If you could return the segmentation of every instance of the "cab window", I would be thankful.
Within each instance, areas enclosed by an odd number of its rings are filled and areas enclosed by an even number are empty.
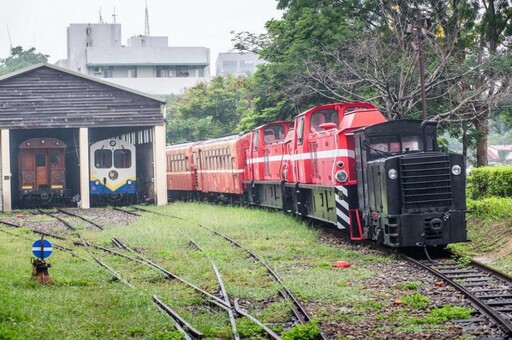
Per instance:
[[[95,150],[94,157],[94,163],[96,168],[111,168],[112,166],[112,154],[111,150],[107,150],[102,149],[98,150]]]
[[[126,149],[119,149],[114,151],[114,164],[115,168],[130,168],[131,166],[131,151]]]

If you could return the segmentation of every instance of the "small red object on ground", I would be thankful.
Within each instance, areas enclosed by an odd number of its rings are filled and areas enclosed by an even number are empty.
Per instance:
[[[433,284],[437,287],[442,287],[444,286],[444,282],[440,281],[438,281]]]
[[[399,299],[397,299],[393,301],[393,305],[397,306],[398,305],[402,305],[403,302]]]
[[[348,262],[344,261],[339,261],[335,262],[332,266],[332,267],[337,268],[349,268],[350,266],[350,264]]]
[[[17,214],[16,217],[19,218],[24,218],[24,215],[22,214]]]

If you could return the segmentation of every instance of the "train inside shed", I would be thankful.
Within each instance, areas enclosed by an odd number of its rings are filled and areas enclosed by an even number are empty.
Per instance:
[[[116,144],[133,144],[129,164],[136,171],[129,179],[134,195],[130,201],[151,201],[159,205],[167,203],[165,184],[165,122],[163,113],[165,101],[159,98],[49,64],[38,64],[0,77],[0,123],[2,127],[0,134],[0,211],[29,207],[41,207],[77,205],[85,209],[95,204],[114,205],[119,197],[115,191],[126,182],[115,187],[109,199],[91,202],[90,148],[93,144],[103,140]],[[112,178],[118,177],[123,170],[109,169]],[[123,155],[126,164],[128,152],[117,152]]]

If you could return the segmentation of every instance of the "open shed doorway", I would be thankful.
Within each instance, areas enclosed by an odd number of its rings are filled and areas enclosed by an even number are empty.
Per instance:
[[[89,146],[99,141],[107,139],[118,139],[134,144],[136,152],[135,157],[136,169],[137,197],[139,203],[144,202],[154,202],[154,171],[153,148],[153,129],[150,127],[144,127],[137,129],[130,127],[124,128],[91,128],[89,131]]]
[[[23,193],[23,189],[20,182],[21,174],[20,145],[24,142],[33,138],[54,138],[63,142],[66,146],[64,154],[65,158],[64,167],[65,184],[63,189],[67,189],[70,193],[62,205],[70,205],[72,196],[80,192],[79,175],[79,170],[78,129],[68,129],[61,128],[57,129],[18,129],[10,131],[10,147],[11,169],[11,200],[13,209],[20,209],[28,206],[21,199]],[[42,168],[49,165],[52,160],[49,158],[41,158],[42,152],[37,158],[35,166]]]

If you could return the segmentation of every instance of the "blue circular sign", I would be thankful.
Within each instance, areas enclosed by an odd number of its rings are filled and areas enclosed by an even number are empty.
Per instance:
[[[37,240],[33,243],[32,248],[33,255],[41,259],[48,258],[51,254],[53,249],[51,244],[49,241],[45,240]]]

